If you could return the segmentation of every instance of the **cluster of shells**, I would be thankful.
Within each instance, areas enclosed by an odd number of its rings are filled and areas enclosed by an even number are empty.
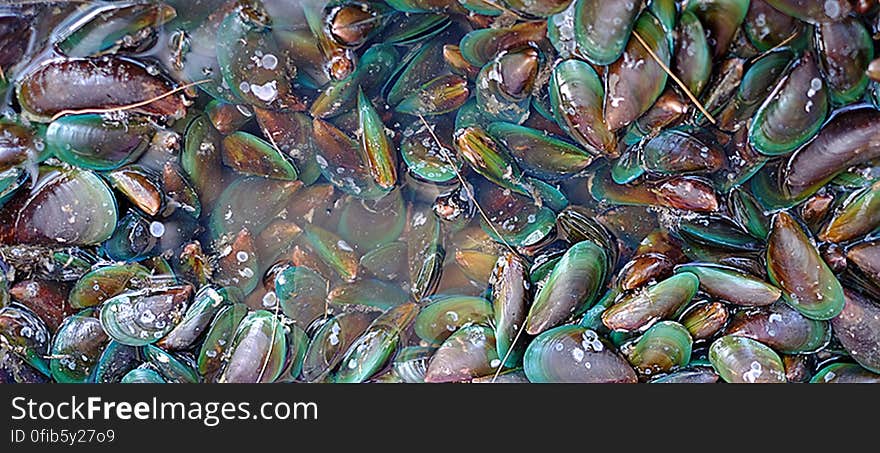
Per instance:
[[[819,382],[880,382],[880,165],[880,58],[880,2],[869,0],[129,0],[13,3],[0,10],[0,382]]]

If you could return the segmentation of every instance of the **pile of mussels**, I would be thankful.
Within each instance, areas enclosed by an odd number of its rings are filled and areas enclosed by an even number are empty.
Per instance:
[[[2,382],[793,382],[880,382],[880,164],[880,46],[880,3],[873,0],[167,0],[163,1],[24,2],[0,9],[0,374]]]

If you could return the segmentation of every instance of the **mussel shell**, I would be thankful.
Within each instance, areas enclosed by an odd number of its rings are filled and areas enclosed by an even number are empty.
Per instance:
[[[713,56],[717,58],[726,53],[738,29],[746,16],[750,2],[746,0],[697,0],[687,2],[686,11],[695,14],[703,24],[714,50]]]
[[[623,351],[629,361],[638,373],[644,376],[649,376],[669,372],[690,362],[693,342],[690,334],[686,328],[678,323],[670,321],[663,321],[653,325],[637,340],[629,347],[625,346]]]
[[[13,353],[23,360],[27,364],[46,376],[50,376],[50,369],[49,362],[44,358],[49,354],[50,334],[44,322],[35,314],[22,306],[14,304],[0,308],[0,337],[3,341],[3,350]]]
[[[840,313],[845,303],[843,290],[837,278],[819,254],[816,248],[796,221],[788,213],[782,212],[774,216],[768,243],[766,256],[768,275],[771,281],[783,289],[783,296],[787,302],[810,319],[824,320],[831,319]]]
[[[489,375],[501,366],[501,361],[498,357],[496,348],[494,331],[488,327],[477,325],[471,325],[458,330],[447,339],[434,354],[429,363],[424,380],[429,383],[452,382],[464,381]]]
[[[856,192],[849,197],[817,235],[821,241],[828,241],[836,243],[845,242],[863,237],[880,226],[880,182],[875,182],[870,186]]]
[[[607,271],[607,257],[603,249],[591,241],[581,241],[571,246],[558,262],[544,284],[537,292],[527,318],[526,332],[532,335],[537,335],[555,326],[570,317],[580,315],[593,304],[604,282]]]
[[[76,308],[83,308],[101,305],[105,301],[130,289],[140,289],[146,287],[150,281],[150,271],[145,267],[139,264],[112,264],[94,269],[80,277],[69,293],[68,300],[71,305]]]
[[[111,57],[63,59],[50,61],[25,76],[18,86],[17,96],[24,115],[36,121],[46,122],[62,111],[101,108],[112,108],[138,103],[158,97],[171,90],[169,84],[157,76],[150,75],[145,67],[128,59]],[[180,96],[166,96],[138,107],[135,111],[147,114],[179,118],[185,115],[186,109]]]
[[[759,51],[766,51],[777,46],[789,37],[799,33],[803,33],[804,27],[803,23],[769,5],[766,0],[751,0],[747,14],[743,24],[743,29],[751,44]]]
[[[709,295],[733,304],[743,306],[762,306],[769,305],[779,300],[782,295],[782,291],[760,279],[742,272],[731,267],[709,264],[692,263],[676,267],[676,272],[689,272],[697,276],[700,281],[700,288]]]
[[[117,210],[115,197],[100,177],[90,171],[71,169],[69,170],[51,170],[42,175],[29,194],[20,193],[5,210],[12,218],[4,221],[0,228],[0,241],[7,243],[11,240],[21,244],[61,244],[68,246],[98,244],[108,239],[112,234],[117,221]]]
[[[414,303],[407,303],[393,307],[375,319],[362,335],[351,344],[342,358],[340,367],[334,378],[337,383],[356,383],[363,382],[382,368],[395,350],[400,340],[401,332],[409,326],[418,313],[418,306]]]
[[[610,130],[616,131],[630,124],[649,109],[662,93],[666,84],[667,74],[642,45],[638,40],[633,39],[629,41],[622,57],[609,66],[606,76],[606,94],[604,104],[605,122]],[[671,50],[667,36],[658,20],[651,13],[643,12],[637,20],[634,31],[640,36],[655,55],[669,68],[671,58]]]
[[[164,288],[150,288],[122,293],[106,301],[101,307],[100,316],[101,326],[108,336],[114,340],[126,345],[139,346],[154,343],[171,331],[181,318],[192,294],[192,287],[188,285]]]
[[[825,22],[833,22],[843,20],[852,10],[851,2],[844,0],[829,0],[822,2],[807,0],[764,0],[774,8],[784,13],[796,18],[810,23],[817,24]]]
[[[94,369],[94,383],[119,383],[131,371],[138,367],[142,362],[138,348],[120,343],[115,341],[110,341],[104,348],[102,353]]]
[[[713,336],[722,329],[726,325],[729,318],[729,313],[724,303],[720,302],[708,302],[695,304],[688,308],[682,315],[680,319],[681,324],[687,329],[695,341],[707,340]]]
[[[580,148],[542,131],[506,122],[496,122],[490,124],[487,129],[488,133],[505,146],[526,173],[547,180],[557,180],[570,177],[580,172],[592,163],[594,156]]]
[[[595,331],[579,326],[562,326],[544,332],[533,340],[526,350],[523,360],[525,374],[531,383],[637,383],[637,376],[630,364],[601,339]]]
[[[406,303],[409,299],[410,294],[402,289],[397,285],[376,279],[362,279],[352,283],[346,283],[336,286],[328,294],[326,300],[331,308],[352,309],[377,309],[383,311]]]
[[[258,310],[250,313],[243,318],[238,326],[230,345],[228,361],[218,378],[218,382],[241,383],[258,383],[273,382],[281,373],[287,353],[288,345],[284,327],[280,319],[270,312],[263,310]]]
[[[849,289],[844,289],[845,304],[842,312],[831,321],[835,337],[839,340],[843,347],[853,359],[865,368],[876,373],[880,373],[880,324],[880,307],[873,301]]]
[[[429,344],[438,345],[444,342],[449,336],[462,327],[471,324],[488,324],[493,317],[493,308],[491,303],[482,297],[446,295],[435,295],[422,302],[424,305],[415,319],[414,328],[416,334]]]
[[[856,364],[848,363],[833,363],[821,369],[810,379],[810,383],[815,384],[825,384],[840,383],[847,384],[851,383],[864,384],[873,384],[880,383],[880,374],[873,373]]]
[[[321,380],[334,370],[341,361],[345,353],[355,340],[359,338],[377,316],[376,312],[347,312],[331,318],[321,325],[319,330],[312,335],[312,339],[305,356],[302,373],[304,379],[309,382],[313,382]]]
[[[855,165],[875,159],[880,153],[880,111],[870,108],[852,108],[835,115],[812,142],[794,154],[783,168],[779,181],[781,194],[790,199],[803,199],[811,195],[841,172]]]
[[[228,359],[228,354],[237,328],[242,320],[248,313],[248,307],[241,302],[222,307],[212,322],[198,350],[197,363],[199,374],[209,381],[213,381]]]
[[[222,144],[222,159],[223,163],[239,173],[283,180],[296,180],[298,175],[294,167],[277,148],[256,136],[242,131],[238,131],[224,137]]]
[[[528,312],[527,307],[530,297],[530,285],[524,262],[518,255],[508,252],[498,258],[490,278],[491,298],[494,315],[497,354],[507,366],[511,366],[518,362],[520,354],[516,352],[519,348],[516,343],[517,338],[524,327]]]
[[[218,289],[209,285],[205,285],[195,295],[192,303],[187,309],[179,323],[156,344],[161,347],[168,350],[182,350],[191,348],[207,329],[220,310],[227,305],[236,302],[234,292],[222,288]]]
[[[108,120],[97,114],[66,115],[51,122],[46,131],[46,146],[58,158],[72,165],[82,168],[96,170],[110,170],[135,160],[146,150],[153,133],[153,126],[147,121],[136,117],[120,121]]]
[[[274,281],[274,292],[280,305],[282,312],[301,328],[305,329],[325,311],[325,302],[328,291],[328,282],[316,272],[306,267],[292,266],[286,268],[277,274]]]
[[[816,47],[819,51],[819,66],[828,85],[832,99],[838,103],[844,104],[855,101],[862,97],[868,83],[868,77],[866,73],[869,63],[874,57],[874,47],[869,33],[860,20],[853,18],[848,18],[842,21],[822,23],[816,27],[815,38]]]
[[[154,345],[146,345],[143,349],[143,353],[147,363],[159,373],[166,382],[173,383],[199,383],[199,378],[196,369],[196,364],[187,356],[172,354]]]
[[[672,317],[686,306],[696,294],[699,284],[698,276],[688,272],[681,272],[647,288],[625,296],[602,313],[602,320],[605,326],[613,330],[633,331],[646,328],[658,320]]]
[[[216,46],[217,61],[225,83],[235,96],[248,103],[263,108],[268,108],[277,110],[290,109],[300,110],[305,108],[290,88],[289,79],[294,73],[289,70],[283,54],[269,30],[255,18],[266,14],[248,4],[226,15],[217,29]]]
[[[574,17],[574,35],[578,53],[582,55],[589,61],[597,65],[609,65],[618,59],[624,51],[640,9],[631,2],[625,1],[576,0],[573,13]]]
[[[757,310],[742,311],[733,316],[730,324],[725,332],[729,335],[735,335],[751,338],[773,348],[777,351],[784,353],[809,353],[819,350],[828,344],[831,337],[828,322],[812,320],[804,316],[786,304],[776,304]]]
[[[711,344],[709,351],[709,359],[716,371],[726,383],[786,383],[784,367],[781,359],[773,350],[759,342],[746,337],[732,336],[728,335],[720,338]]]
[[[580,60],[570,59],[558,64],[553,70],[549,84],[549,90],[551,107],[557,122],[573,139],[587,150],[594,149],[600,150],[605,155],[613,157],[619,154],[617,140],[604,121],[603,112],[603,100],[605,92],[602,82],[594,69],[588,64]]]
[[[755,114],[750,127],[749,142],[759,152],[771,156],[789,153],[804,144],[818,132],[826,118],[829,104],[826,84],[819,71],[815,56],[811,53],[806,53],[791,65],[787,74],[779,82]]]

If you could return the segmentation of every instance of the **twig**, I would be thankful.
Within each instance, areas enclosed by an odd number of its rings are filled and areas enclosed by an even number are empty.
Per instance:
[[[705,108],[688,88],[670,69],[656,54],[647,44],[637,31],[633,29],[633,35],[661,68],[668,74],[685,93],[691,101],[712,124],[717,124],[715,119]]]
[[[80,114],[95,113],[99,114],[116,112],[120,111],[124,111],[141,107],[175,94],[188,88],[206,83],[211,81],[211,79],[204,79],[199,81],[190,83],[176,88],[160,95],[146,100],[135,103],[112,108],[100,109],[96,108],[73,110],[63,110],[55,114],[51,119],[51,121],[56,121],[59,117],[70,114]]]

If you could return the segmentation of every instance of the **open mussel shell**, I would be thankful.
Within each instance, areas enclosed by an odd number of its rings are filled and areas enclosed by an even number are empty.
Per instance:
[[[875,302],[851,290],[845,289],[845,304],[842,312],[830,321],[836,338],[853,359],[867,369],[875,373],[880,373],[880,320],[880,307]]]
[[[604,250],[591,241],[581,241],[571,246],[557,263],[543,285],[537,293],[528,315],[526,325],[526,332],[532,335],[537,335],[573,316],[580,315],[594,303],[609,271],[606,267],[608,262]]]
[[[691,335],[685,327],[678,323],[670,321],[664,321],[655,324],[650,328],[638,339],[631,344],[623,347],[622,352],[640,375],[647,376],[670,372],[690,362],[693,341]]]
[[[241,321],[236,330],[229,348],[229,358],[218,378],[218,382],[227,383],[249,383],[272,382],[280,375],[286,358],[288,345],[284,327],[281,320],[269,311],[259,310],[248,313]]]
[[[730,324],[725,331],[729,335],[743,336],[753,339],[771,347],[775,350],[784,353],[809,353],[817,351],[827,345],[831,338],[829,324],[824,321],[818,321],[807,318],[786,304],[780,303],[764,308],[743,311],[739,312],[732,317]]]
[[[713,297],[741,306],[762,306],[769,305],[780,299],[782,292],[779,288],[769,284],[758,278],[747,274],[735,268],[720,265],[693,263],[677,266],[675,272],[690,272],[699,278],[701,290]]]
[[[496,348],[494,331],[488,327],[477,325],[471,325],[458,330],[443,343],[430,360],[425,376],[424,381],[430,383],[453,382],[467,381],[472,379],[489,375],[501,366],[501,361],[498,357]]]
[[[131,371],[137,368],[142,362],[138,348],[113,341],[109,341],[104,348],[99,359],[94,368],[94,383],[119,383]]]
[[[415,333],[428,344],[439,345],[453,333],[463,326],[471,324],[488,324],[493,317],[493,306],[489,301],[481,297],[448,295],[438,295],[426,299],[422,302],[423,306],[415,320],[414,327]]]
[[[3,350],[14,354],[28,365],[46,376],[51,376],[50,363],[44,358],[49,354],[50,340],[50,334],[44,322],[35,314],[27,308],[14,304],[0,308],[0,338],[3,342]]]
[[[602,314],[603,325],[613,330],[631,331],[644,329],[660,319],[672,317],[683,309],[695,296],[699,286],[699,278],[691,272],[683,272],[674,275],[645,289],[636,291],[623,297]]]
[[[192,295],[192,287],[188,285],[163,288],[150,288],[122,293],[108,300],[100,307],[100,323],[107,335],[114,340],[127,345],[138,346],[154,343],[171,331],[182,317]]]
[[[0,241],[7,243],[12,241],[23,244],[62,244],[66,246],[99,244],[111,237],[117,221],[117,211],[116,200],[106,183],[96,174],[85,170],[72,169],[68,170],[49,170],[41,176],[29,194],[20,193],[0,212],[2,217],[11,216],[5,219],[0,227]]]
[[[530,382],[536,383],[637,383],[637,376],[632,366],[594,331],[580,326],[562,326],[544,332],[533,340],[526,350],[523,360],[523,368]]]
[[[803,314],[811,319],[826,320],[833,318],[843,310],[844,302],[844,294],[840,283],[802,228],[792,216],[785,212],[780,212],[774,216],[768,241],[766,257],[768,277],[783,290],[783,299]]]
[[[712,343],[709,349],[709,358],[714,368],[724,381],[730,383],[786,383],[784,367],[781,358],[769,347],[757,341],[744,337],[728,335],[720,338]]]

